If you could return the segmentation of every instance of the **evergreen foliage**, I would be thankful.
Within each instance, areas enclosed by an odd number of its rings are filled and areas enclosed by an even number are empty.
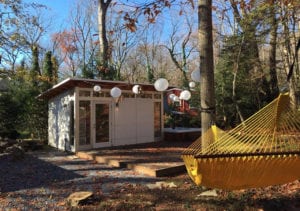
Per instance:
[[[104,80],[118,80],[117,77],[117,72],[115,68],[111,65],[106,62],[102,62],[102,60],[96,57],[95,59],[96,61],[96,67],[98,71],[98,77],[99,77]]]
[[[115,69],[111,66],[110,65],[105,68],[102,67],[104,66],[100,66],[99,70],[100,68],[100,71],[98,73],[98,75],[101,79],[106,80],[116,80],[116,74]]]
[[[17,99],[12,97],[10,91],[5,93],[0,94],[0,137],[5,138],[9,138],[14,139],[19,137],[19,133],[17,132],[16,125],[20,124],[21,122],[21,115],[23,112],[23,108],[21,102]]]
[[[23,62],[21,63],[24,65],[18,66],[16,74],[9,80],[8,91],[0,93],[0,137],[5,138],[34,138],[42,140],[47,140],[47,126],[48,118],[47,114],[48,110],[46,101],[40,100],[36,98],[41,92],[44,88],[37,85],[42,84],[38,80],[38,78],[33,81],[31,79],[31,73],[32,67],[30,70],[26,69]]]
[[[31,50],[32,50],[32,66],[30,72],[30,77],[33,82],[36,82],[37,78],[37,76],[41,75],[40,73],[39,58],[39,54],[38,47],[35,45],[34,45]]]
[[[84,78],[88,78],[93,79],[95,76],[94,70],[96,69],[94,63],[93,65],[91,61],[90,63],[86,64],[84,68],[82,70],[82,77]]]
[[[245,119],[259,109],[259,105],[262,103],[257,96],[257,88],[252,77],[251,72],[253,57],[247,44],[242,42],[242,35],[228,37],[223,49],[222,50],[219,61],[216,66],[216,97],[217,101],[216,105],[217,111],[217,122],[223,127],[232,127],[241,122],[241,120],[238,115],[236,107],[239,107],[244,118]],[[234,72],[235,65],[239,66],[236,79],[235,98],[233,95],[233,88]],[[236,60],[239,53],[239,61]]]
[[[56,57],[52,55],[51,59],[53,71],[53,76],[52,81],[53,79],[53,84],[57,84],[58,82],[58,71],[59,67],[58,62]]]
[[[147,64],[147,78],[149,83],[152,83],[156,80],[154,80],[154,75],[153,70],[149,64]]]
[[[52,53],[53,52],[49,51],[47,53],[46,51],[44,62],[43,73],[46,79],[45,84],[45,88],[50,88],[53,83],[53,71],[54,67],[53,69],[52,57]]]

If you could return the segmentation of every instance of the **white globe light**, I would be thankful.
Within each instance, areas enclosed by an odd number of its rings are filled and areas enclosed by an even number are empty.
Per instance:
[[[101,91],[101,87],[99,85],[95,85],[93,88],[94,91],[96,92],[100,92]]]
[[[185,90],[180,93],[180,97],[178,98],[185,100],[189,100],[191,97],[191,93],[187,90]]]
[[[182,91],[179,96],[179,99],[183,99],[183,91]]]
[[[200,82],[200,71],[198,70],[194,70],[193,72],[192,70],[191,76],[192,80],[196,82]]]
[[[134,85],[132,89],[132,92],[135,94],[139,94],[141,90],[141,86],[139,85]]]
[[[169,100],[170,98],[173,102],[174,100],[174,98],[176,95],[172,93],[172,94],[169,95]]]
[[[174,102],[179,102],[179,97],[178,96],[174,96],[173,99]]]
[[[164,91],[168,88],[169,84],[167,80],[163,78],[160,78],[156,80],[154,84],[155,89],[158,91]]]
[[[113,87],[110,92],[110,94],[113,98],[117,98],[121,96],[122,92],[121,89],[120,89],[117,87]]]
[[[194,88],[195,86],[196,85],[194,81],[190,81],[192,82],[189,82],[189,86],[190,88]]]

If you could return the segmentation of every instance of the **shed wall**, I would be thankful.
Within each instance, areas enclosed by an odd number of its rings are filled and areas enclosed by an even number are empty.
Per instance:
[[[48,122],[48,141],[49,145],[57,148],[61,150],[73,151],[72,147],[70,143],[70,136],[71,130],[70,132],[71,124],[71,103],[73,103],[73,91],[69,91],[61,94],[50,100],[49,99]]]
[[[134,98],[125,98],[120,104],[115,113],[114,129],[115,133],[115,138],[113,141],[114,146],[122,145],[137,144],[151,142],[155,141],[154,134],[154,103],[152,99]]]

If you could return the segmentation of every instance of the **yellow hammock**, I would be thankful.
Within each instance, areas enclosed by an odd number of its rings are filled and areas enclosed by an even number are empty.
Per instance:
[[[182,157],[185,163],[188,174],[197,185],[202,185],[208,187],[232,190],[248,188],[263,187],[271,185],[282,184],[300,179],[300,111],[293,106],[288,94],[281,94],[276,99],[245,121],[233,129],[227,132],[223,131],[215,126],[213,126],[183,152]],[[201,147],[201,138],[213,143],[203,149]]]

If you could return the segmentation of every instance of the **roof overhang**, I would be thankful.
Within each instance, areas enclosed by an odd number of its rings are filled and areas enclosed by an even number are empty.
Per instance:
[[[157,92],[152,84],[141,84],[137,83],[133,84],[127,82],[121,81],[117,81],[101,80],[93,79],[73,78],[69,78],[55,85],[51,88],[44,92],[39,95],[38,98],[45,99],[50,99],[64,92],[72,89],[76,87],[85,88],[92,88],[96,85],[100,85],[102,89],[110,89],[114,87],[118,87],[122,90],[132,90],[132,87],[137,84],[141,86],[143,91],[155,91]]]

